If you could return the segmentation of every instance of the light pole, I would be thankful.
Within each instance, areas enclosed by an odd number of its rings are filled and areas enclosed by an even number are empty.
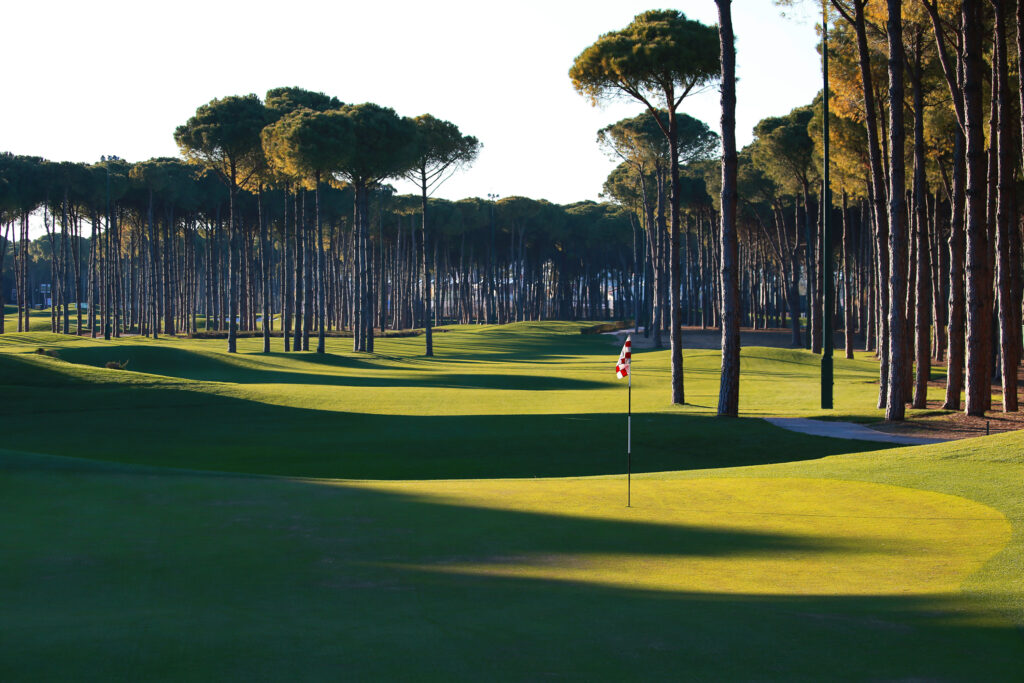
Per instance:
[[[487,295],[488,305],[487,322],[494,325],[497,321],[496,300],[495,294],[496,282],[495,243],[494,202],[499,198],[499,194],[489,193],[487,196],[490,202],[490,239],[488,271],[488,290]]]

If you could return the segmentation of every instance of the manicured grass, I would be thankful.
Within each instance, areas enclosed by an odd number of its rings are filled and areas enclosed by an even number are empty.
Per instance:
[[[29,332],[51,330],[51,312],[49,308],[40,310],[30,310],[29,315]],[[5,332],[13,332],[18,329],[17,314],[17,307],[9,304],[5,304]],[[71,324],[73,329],[77,319],[76,314],[72,311]]]
[[[574,679],[817,680],[1019,680],[1024,653],[1024,436],[1009,434],[930,447],[865,451],[880,446],[792,434],[755,418],[764,414],[817,416],[817,357],[803,351],[744,348],[742,419],[714,419],[718,353],[687,351],[688,407],[668,407],[668,352],[637,352],[634,364],[634,474],[631,508],[625,508],[623,386],[611,374],[619,347],[607,338],[579,335],[573,323],[457,329],[437,336],[437,358],[422,358],[422,338],[379,340],[376,355],[352,355],[349,340],[328,340],[330,354],[259,354],[260,340],[241,340],[239,355],[226,355],[223,341],[125,339],[106,342],[39,333],[0,336],[0,488],[12,523],[0,539],[0,680]],[[873,417],[875,363],[837,360],[837,414],[857,420]],[[109,360],[129,361],[127,372],[101,368]],[[57,350],[59,359],[32,353],[39,347]]]
[[[814,462],[639,477],[634,483],[634,508],[624,508],[622,478],[357,483],[263,478],[168,471],[3,452],[5,503],[20,522],[5,534],[0,580],[5,607],[0,614],[0,679],[89,679],[262,680],[345,678],[405,679],[674,678],[681,674],[701,680],[1016,680],[1024,653],[1020,631],[1020,517],[1010,520],[997,507],[925,490],[855,482],[863,471],[884,479],[889,453],[840,456]],[[992,449],[949,460],[956,477],[973,477]],[[907,454],[921,474],[905,483],[928,484],[928,458]],[[1024,475],[1020,461],[1002,464],[989,480]]]
[[[488,328],[468,327],[437,335],[435,359],[422,357],[422,338],[379,339],[376,355],[352,354],[349,339],[328,339],[328,353],[260,354],[261,339],[239,340],[240,354],[226,354],[224,341],[129,338],[108,342],[38,333],[5,336],[0,342],[0,383],[12,387],[0,397],[0,409],[13,418],[4,443],[14,449],[191,468],[324,477],[377,478],[434,478],[581,475],[621,472],[623,466],[626,387],[612,374],[618,349],[610,337],[578,334],[579,324],[549,323]],[[755,348],[744,350],[742,428],[735,421],[705,420],[716,404],[719,360],[713,350],[687,353],[688,406],[669,407],[668,351],[637,352],[633,392],[635,467],[639,472],[753,464],[816,457],[877,446],[790,434],[751,417],[780,414],[816,414],[817,357],[803,351]],[[837,363],[838,412],[873,413],[872,361],[861,359]],[[55,349],[60,360],[31,354],[37,346]],[[74,429],[52,430],[53,420],[74,420]],[[128,362],[128,372],[102,368],[109,361]],[[40,433],[47,433],[45,448],[37,446]]]

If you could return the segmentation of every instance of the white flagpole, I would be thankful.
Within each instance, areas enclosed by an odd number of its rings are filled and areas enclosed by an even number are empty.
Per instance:
[[[628,391],[627,414],[627,507],[631,507],[631,382],[632,372],[631,361],[628,370]]]

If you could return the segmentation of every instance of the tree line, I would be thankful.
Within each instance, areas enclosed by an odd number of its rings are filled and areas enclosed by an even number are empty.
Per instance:
[[[283,350],[307,350],[328,334],[353,334],[359,323],[359,268],[365,266],[370,321],[375,333],[426,327],[434,322],[499,323],[554,318],[569,319],[606,318],[631,311],[632,231],[626,212],[612,203],[580,202],[564,206],[522,197],[427,201],[430,228],[423,230],[423,196],[398,195],[385,183],[369,189],[362,209],[366,217],[365,256],[361,256],[355,192],[351,185],[323,185],[319,191],[298,185],[238,190],[234,204],[237,234],[231,237],[229,188],[214,174],[178,159],[155,159],[133,164],[110,158],[96,164],[69,164],[5,155],[0,160],[6,190],[1,257],[9,257],[3,280],[17,307],[17,330],[27,329],[30,308],[41,304],[39,284],[52,284],[51,330],[97,336],[186,334],[229,337],[234,316],[236,335],[262,335],[266,351],[272,338],[280,338]],[[27,238],[29,218],[39,217],[46,233],[34,240]]]
[[[379,105],[345,105],[327,95],[291,88],[212,101],[174,133],[187,161],[167,159],[131,164],[115,159],[87,166],[4,157],[3,256],[12,251],[17,282],[24,283],[32,246],[27,239],[28,214],[42,208],[57,304],[67,330],[68,302],[91,298],[85,330],[152,334],[227,328],[230,350],[238,328],[262,331],[267,349],[275,323],[297,349],[333,330],[351,331],[355,350],[372,350],[375,331],[451,321],[501,322],[542,317],[631,317],[671,349],[673,403],[684,403],[681,327],[697,324],[722,328],[724,371],[719,414],[736,414],[740,324],[790,328],[793,344],[821,353],[838,329],[848,357],[857,343],[880,357],[878,405],[890,420],[902,419],[907,404],[924,408],[932,363],[947,365],[945,407],[979,415],[990,407],[992,378],[1002,381],[1004,410],[1016,410],[1024,293],[1017,202],[1024,141],[1021,107],[1022,4],[999,0],[827,0],[820,47],[828,62],[829,87],[808,104],[758,122],[750,145],[735,149],[735,68],[730,1],[719,0],[719,26],[705,26],[676,11],[646,11],[625,28],[602,35],[574,60],[569,75],[576,90],[596,104],[613,97],[635,100],[644,110],[598,131],[598,144],[619,162],[603,186],[605,202],[558,206],[523,198],[445,202],[428,197],[447,174],[472,162],[480,143],[430,115],[408,120]],[[717,86],[722,94],[722,136],[681,111],[687,96]],[[385,181],[401,176],[417,182],[418,196],[396,196]],[[829,186],[824,185],[823,133],[830,130]],[[839,229],[825,242],[825,220]]]
[[[854,330],[881,359],[878,404],[889,420],[903,419],[906,405],[925,408],[932,363],[946,364],[944,408],[979,416],[991,407],[993,381],[1001,382],[1003,411],[1017,411],[1022,338],[1021,223],[1017,212],[1022,154],[1022,56],[1024,52],[1024,4],[1007,0],[829,0],[827,42],[830,88],[809,105],[761,122],[755,130],[756,139],[740,157],[740,192],[745,218],[770,245],[775,261],[795,272],[802,260],[810,315],[810,343],[817,352],[820,331],[846,327],[848,355]],[[826,110],[831,133],[830,186],[823,187],[822,133]],[[820,225],[825,212],[842,228],[828,244],[823,243]],[[841,289],[843,305],[823,309],[821,291],[826,287]],[[824,254],[841,264],[832,280],[822,280]]]
[[[825,339],[842,329],[847,358],[857,342],[880,357],[878,405],[890,420],[904,419],[906,405],[924,409],[933,362],[946,364],[944,408],[979,416],[991,407],[993,381],[1002,384],[1002,410],[1017,411],[1022,339],[1021,223],[1018,211],[1024,153],[1024,69],[1024,2],[1004,0],[828,0],[823,3],[821,54],[827,58],[829,87],[808,104],[758,122],[752,143],[737,153],[729,170],[727,98],[734,97],[734,82],[724,74],[733,49],[720,49],[721,78],[710,61],[701,62],[694,52],[710,53],[711,30],[670,11],[640,14],[628,28],[606,34],[577,58],[570,74],[579,91],[595,100],[620,95],[645,103],[648,116],[624,120],[599,132],[599,143],[611,148],[623,161],[606,182],[606,192],[669,244],[670,271],[684,272],[693,226],[708,225],[714,234],[713,319],[723,325],[723,384],[726,372],[725,329],[738,323],[792,326],[792,342],[822,354]],[[701,138],[686,117],[670,111],[694,88],[718,79],[723,97],[723,151],[719,160],[686,159],[685,150]],[[668,315],[690,321],[684,301],[690,285],[669,276]],[[731,294],[727,251],[735,229],[740,289]],[[720,2],[719,36],[731,34],[727,2]],[[659,68],[670,52],[680,68],[673,76]],[[826,176],[823,152],[826,123],[831,151]],[[664,183],[671,201],[669,227],[665,229]],[[825,219],[839,228],[825,243]],[[677,252],[673,236],[682,229],[682,248]],[[673,347],[678,323],[672,319]]]

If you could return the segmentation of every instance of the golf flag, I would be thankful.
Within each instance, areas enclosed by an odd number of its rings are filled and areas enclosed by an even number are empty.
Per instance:
[[[627,507],[631,507],[631,380],[631,336],[627,336],[620,354],[616,367],[616,375],[618,379],[628,378],[627,406]]]
[[[630,375],[631,357],[631,337],[627,336],[616,366],[616,376],[620,379],[625,378]]]

